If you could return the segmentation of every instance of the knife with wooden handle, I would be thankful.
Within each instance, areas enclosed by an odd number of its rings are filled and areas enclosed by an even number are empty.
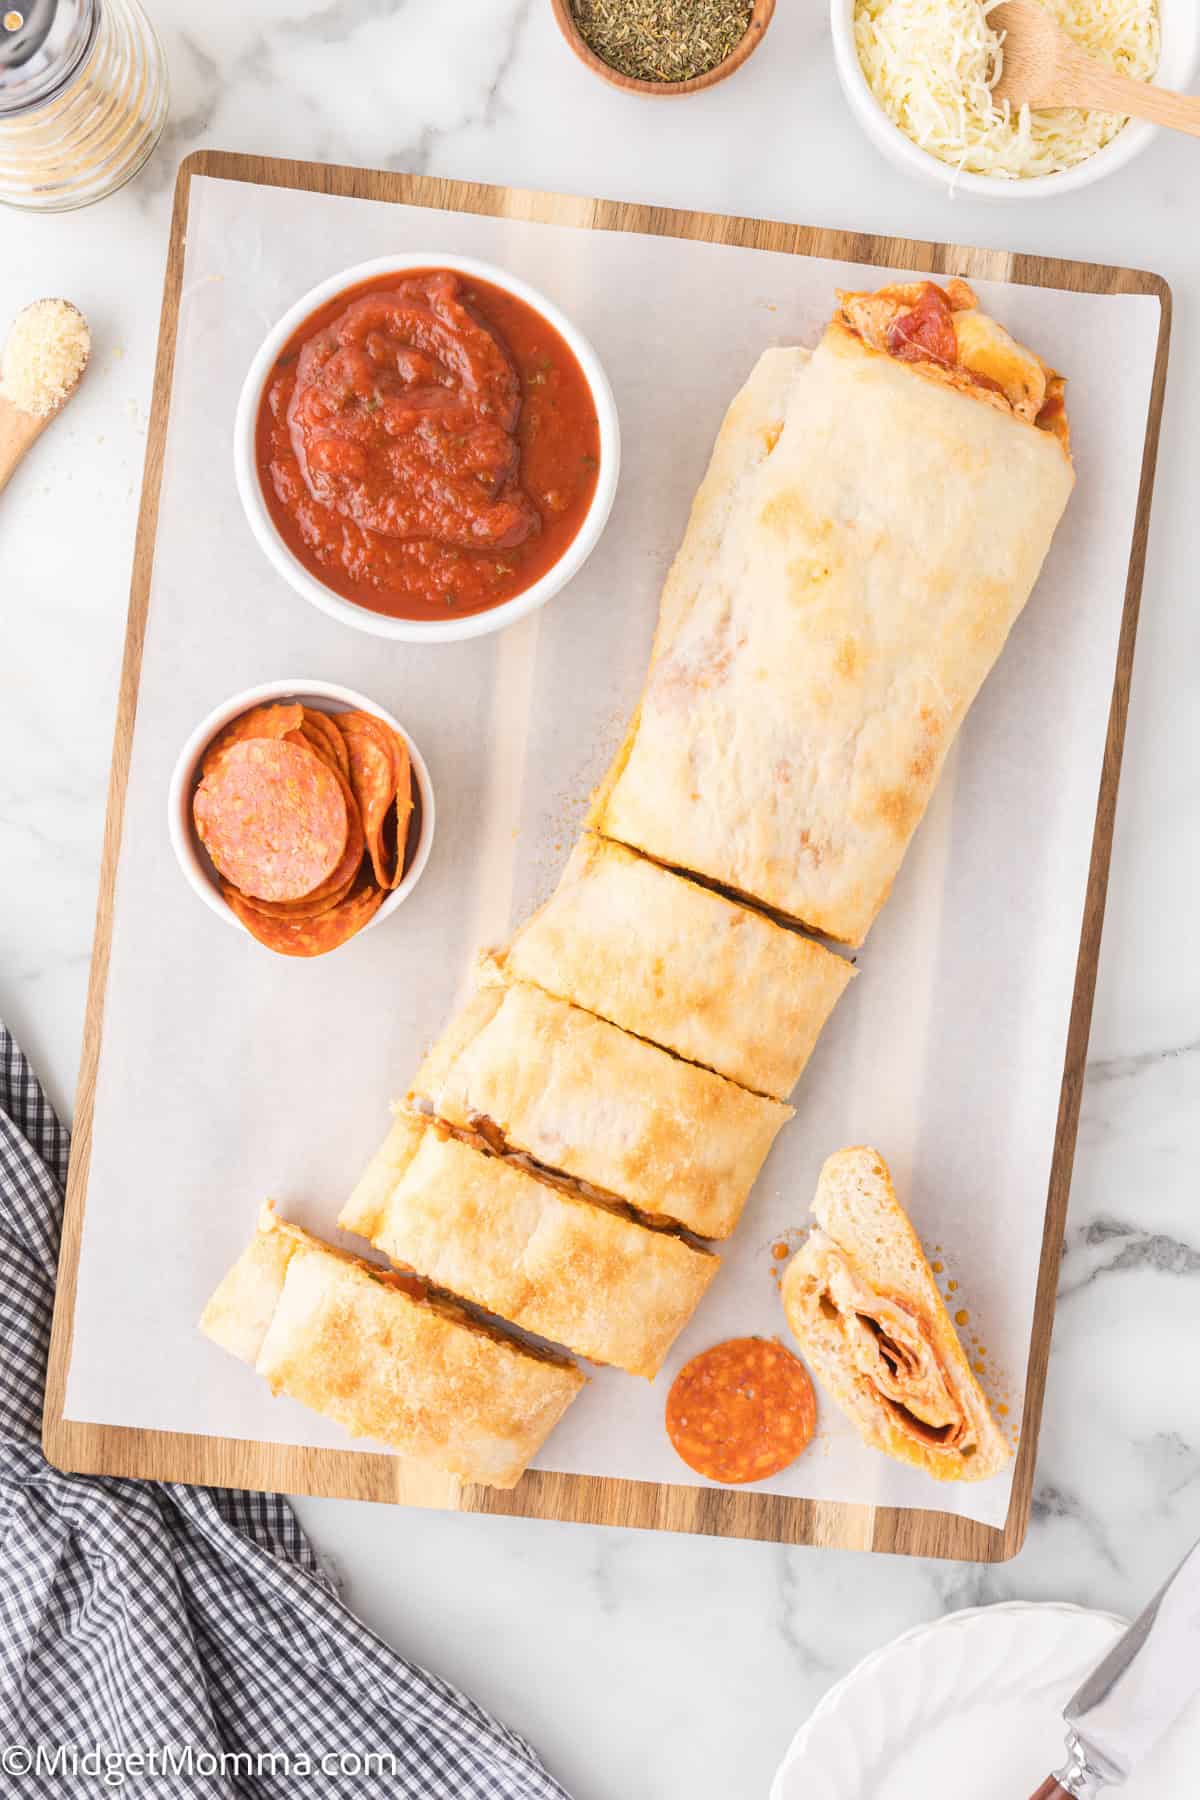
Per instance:
[[[1168,1730],[1200,1688],[1200,1547],[1198,1543],[1148,1606],[1069,1701],[1063,1713],[1068,1727],[1068,1763],[1039,1787],[1030,1800],[1095,1800],[1102,1787],[1122,1785]]]

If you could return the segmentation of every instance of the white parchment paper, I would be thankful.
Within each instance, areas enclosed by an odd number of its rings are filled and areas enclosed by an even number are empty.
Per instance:
[[[522,223],[194,178],[154,578],[126,808],[66,1414],[72,1419],[318,1446],[345,1446],[342,1432],[284,1399],[200,1336],[194,1324],[208,1294],[249,1237],[261,1197],[336,1242],[333,1220],[422,1054],[460,994],[471,952],[499,938],[549,891],[641,687],[660,588],[725,407],[765,346],[816,339],[838,285],[868,286],[889,272],[755,250]],[[1035,595],[970,717],[891,898],[794,1098],[798,1115],[778,1140],[714,1286],[655,1384],[600,1370],[542,1452],[544,1468],[694,1484],[661,1425],[665,1391],[683,1359],[727,1335],[786,1333],[770,1248],[804,1225],[822,1158],[839,1145],[869,1141],[884,1152],[1007,1423],[1017,1433],[1079,932],[1155,349],[1157,301],[979,284],[984,305],[1066,373],[1079,483]],[[606,533],[581,575],[539,615],[493,638],[423,650],[345,630],[296,596],[268,567],[245,525],[232,476],[231,429],[240,383],[263,333],[310,285],[352,263],[392,252],[470,253],[504,265],[545,291],[585,330],[610,372],[625,450],[619,495]],[[185,736],[213,705],[255,682],[307,675],[356,686],[399,716],[427,756],[438,800],[438,834],[424,882],[390,921],[312,964],[273,956],[199,905],[175,864],[165,827],[167,782]],[[1007,1514],[1010,1479],[945,1489],[867,1450],[824,1402],[815,1446],[764,1490],[811,1498],[948,1508],[997,1526]]]

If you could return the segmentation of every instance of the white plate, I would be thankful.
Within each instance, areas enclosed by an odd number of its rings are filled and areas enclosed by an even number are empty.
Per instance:
[[[932,1625],[918,1627],[865,1660],[825,1696],[795,1739],[773,1783],[770,1800],[959,1800],[1028,1800],[1045,1777],[1064,1762],[1063,1705],[1125,1627],[1115,1616],[1057,1604],[1008,1603],[956,1613]],[[1200,1705],[1194,1705],[1145,1767],[1121,1790],[1122,1800],[1195,1800],[1200,1772]]]

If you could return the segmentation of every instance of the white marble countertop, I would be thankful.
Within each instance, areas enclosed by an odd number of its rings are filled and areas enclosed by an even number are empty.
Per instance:
[[[1200,1318],[1200,1227],[1188,1121],[1200,1092],[1200,967],[1188,944],[1200,866],[1200,613],[1194,604],[1200,441],[1186,403],[1200,392],[1200,242],[1194,225],[1200,146],[1160,137],[1127,171],[1074,198],[1015,207],[953,199],[894,172],[864,142],[837,90],[821,0],[784,0],[765,46],[738,77],[712,94],[664,104],[621,97],[578,67],[559,40],[547,0],[260,1],[237,9],[153,0],[173,74],[172,124],[154,162],[126,192],[84,213],[46,218],[0,213],[0,321],[37,294],[69,294],[92,320],[98,356],[85,388],[0,500],[0,1009],[69,1115],[78,1060],[114,708],[175,164],[197,145],[373,165],[1150,267],[1173,284],[1175,333],[1104,943],[1032,1528],[1022,1556],[997,1570],[524,1521],[436,1515],[309,1499],[299,1509],[359,1611],[401,1650],[463,1686],[533,1740],[579,1800],[748,1800],[761,1796],[794,1729],[831,1680],[898,1631],[950,1609],[998,1597],[1053,1597],[1134,1610],[1200,1528],[1200,1389],[1193,1366]]]

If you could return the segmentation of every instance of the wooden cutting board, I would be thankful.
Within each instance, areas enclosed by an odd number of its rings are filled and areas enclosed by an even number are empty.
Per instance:
[[[1096,973],[1167,362],[1172,296],[1161,278],[1145,272],[1002,252],[372,171],[201,150],[185,160],[179,172],[168,252],[155,383],[116,725],[95,935],[44,1415],[44,1446],[50,1462],[65,1470],[340,1497],[981,1561],[1004,1561],[1019,1550],[1027,1528]],[[463,1486],[452,1478],[417,1472],[393,1455],[324,1450],[75,1422],[63,1418],[104,1008],[116,870],[150,591],[192,178],[198,176],[592,229],[702,240],[782,252],[1091,293],[1151,295],[1161,304],[1157,354],[1064,1069],[1029,1358],[1022,1435],[1008,1519],[1002,1531],[944,1513],[807,1501],[752,1492],[530,1472],[512,1493]]]

